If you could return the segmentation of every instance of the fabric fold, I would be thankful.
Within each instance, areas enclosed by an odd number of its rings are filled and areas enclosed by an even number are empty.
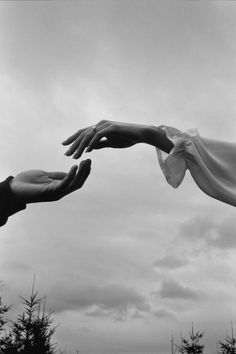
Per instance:
[[[208,195],[225,203],[236,206],[236,143],[230,143],[204,138],[200,136],[197,129],[191,129],[185,132],[166,126],[160,126],[165,132],[168,139],[172,141],[174,147],[167,156],[157,148],[156,150],[160,166],[164,174],[167,181],[172,187],[176,188],[180,185],[184,178],[187,169],[189,170],[193,178],[201,190]]]

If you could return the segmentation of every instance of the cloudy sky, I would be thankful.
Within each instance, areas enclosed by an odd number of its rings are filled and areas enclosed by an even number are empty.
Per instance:
[[[0,235],[0,279],[6,284],[2,291],[4,302],[13,304],[10,316],[14,317],[21,309],[18,295],[29,296],[34,274],[40,295],[47,295],[48,308],[54,309],[54,324],[60,324],[53,339],[63,348],[67,345],[67,354],[74,354],[78,348],[83,354],[166,354],[170,352],[170,338],[172,333],[178,343],[180,330],[186,336],[193,322],[196,329],[203,330],[208,353],[215,353],[216,340],[223,339],[232,319],[236,325],[236,239],[235,235],[236,221],[234,208],[212,199],[202,193],[188,174],[177,191],[168,186],[158,166],[155,150],[151,146],[139,145],[130,149],[116,151],[108,150],[91,152],[92,172],[83,189],[56,203],[29,205],[27,209],[10,218]],[[74,162],[65,156],[61,141],[78,129],[103,119],[158,125],[164,124],[183,129],[197,127],[202,136],[235,142],[236,132],[236,46],[236,3],[232,1],[201,2],[193,1],[90,0],[73,2],[65,1],[8,1],[0,3],[0,129],[1,179],[28,169],[60,170],[67,171]]]

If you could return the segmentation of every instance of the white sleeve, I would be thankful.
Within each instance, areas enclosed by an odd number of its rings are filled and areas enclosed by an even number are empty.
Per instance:
[[[185,175],[187,168],[200,189],[210,196],[223,202],[236,206],[236,144],[208,139],[201,137],[196,129],[193,129],[183,132],[171,127],[161,126],[159,127],[165,131],[167,138],[175,145],[166,158],[161,150],[156,149],[160,166],[165,176],[168,183],[175,188],[180,185]]]

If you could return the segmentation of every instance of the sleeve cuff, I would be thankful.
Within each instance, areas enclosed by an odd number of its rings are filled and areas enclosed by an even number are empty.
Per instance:
[[[7,221],[8,217],[16,213],[17,212],[26,208],[26,204],[19,201],[14,195],[10,187],[10,182],[13,178],[13,176],[9,176],[6,180],[1,183],[0,184],[0,226],[4,225]]]
[[[187,152],[192,144],[192,138],[199,135],[197,130],[195,129],[188,130],[186,133],[182,132],[177,129],[170,127],[164,126],[158,127],[165,131],[167,138],[172,142],[174,146],[168,155],[162,152],[160,149],[156,148],[157,155],[160,166],[165,177],[167,181],[173,188],[177,188],[181,183],[184,178],[185,173],[188,168],[186,156]]]

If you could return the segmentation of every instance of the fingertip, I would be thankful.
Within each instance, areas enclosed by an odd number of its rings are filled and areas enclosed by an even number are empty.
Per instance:
[[[86,169],[89,169],[90,171],[91,167],[91,163],[92,163],[91,159],[88,159],[84,160],[80,163],[81,167],[83,163],[83,167]]]
[[[86,166],[87,174],[89,175],[91,171],[91,166],[92,162],[89,158],[87,161],[86,159]]]
[[[87,153],[92,151],[92,147],[90,146],[88,146],[85,151]]]
[[[70,150],[68,150],[63,154],[66,156],[71,156],[72,152],[71,154]]]
[[[82,160],[79,165],[80,166],[84,165],[86,162],[86,160]]]
[[[73,157],[73,159],[77,159],[80,158],[81,154],[74,154]]]
[[[62,142],[60,143],[65,146],[66,145],[68,145],[68,139],[67,139]]]
[[[91,167],[92,162],[91,159],[87,159],[86,162],[89,167]]]

